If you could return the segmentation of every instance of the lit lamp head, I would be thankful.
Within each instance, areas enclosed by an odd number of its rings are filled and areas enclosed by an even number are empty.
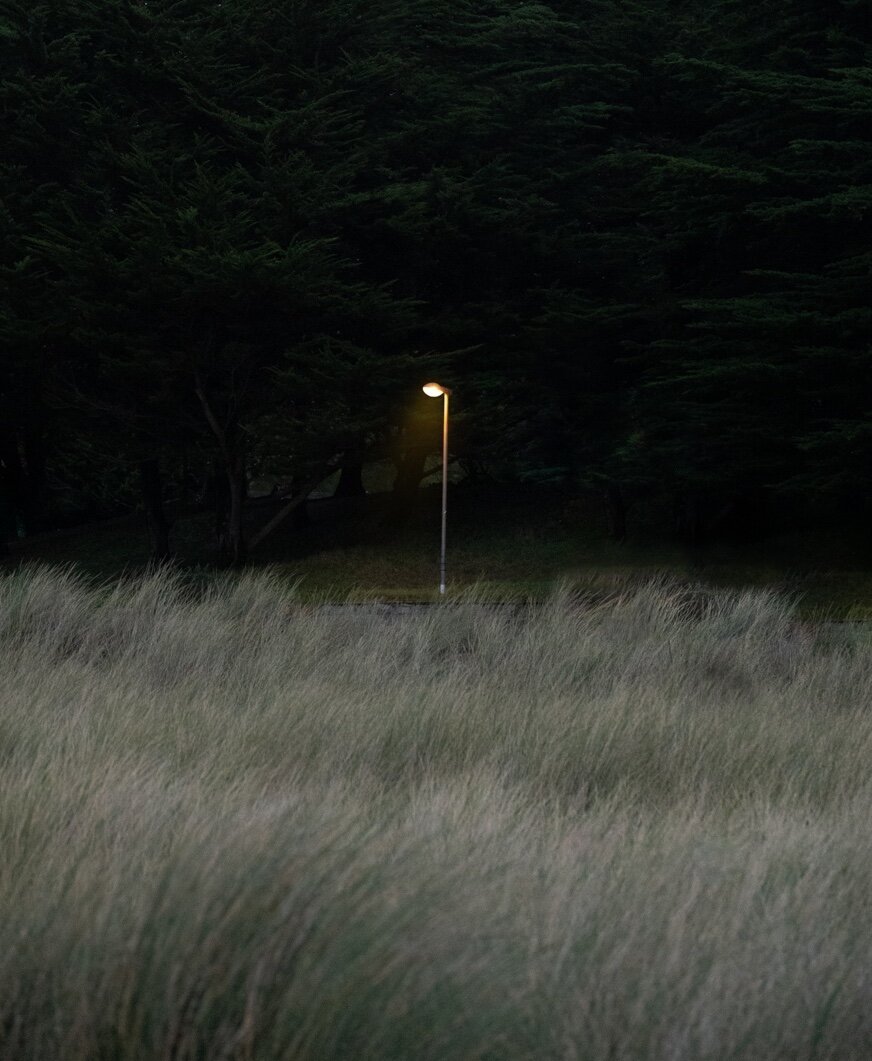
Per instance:
[[[451,393],[449,389],[444,387],[439,384],[434,382],[431,382],[424,385],[422,389],[427,396],[434,397],[439,397],[443,395],[447,395]]]

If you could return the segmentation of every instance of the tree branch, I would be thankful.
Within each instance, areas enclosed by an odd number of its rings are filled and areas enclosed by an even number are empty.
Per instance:
[[[336,470],[336,466],[328,465],[321,469],[317,475],[304,484],[303,488],[266,523],[251,539],[249,545],[249,552],[255,548],[298,507],[305,502],[311,492],[329,475]]]
[[[199,372],[195,371],[194,376],[195,385],[194,389],[203,409],[206,419],[218,442],[228,470],[232,463],[228,445],[226,433],[221,427],[205,393]]]

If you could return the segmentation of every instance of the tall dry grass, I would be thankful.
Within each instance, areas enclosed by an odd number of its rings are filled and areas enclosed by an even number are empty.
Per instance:
[[[594,605],[561,593],[536,611],[491,607],[478,600],[417,610],[297,605],[292,588],[269,576],[247,577],[194,594],[168,573],[110,588],[90,589],[70,573],[34,569],[0,579],[0,1057],[5,1061],[273,1061],[277,1059],[749,1059],[868,1059],[872,1054],[872,779],[872,648],[856,630],[802,625],[783,599],[760,593],[701,594],[662,583],[622,592]]]

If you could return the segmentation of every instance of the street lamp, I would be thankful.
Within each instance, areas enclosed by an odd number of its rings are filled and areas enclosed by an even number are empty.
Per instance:
[[[447,521],[447,499],[448,433],[449,398],[451,390],[435,382],[431,382],[423,386],[423,392],[430,397],[443,397],[442,481],[441,547],[440,562],[440,578],[439,593],[444,596],[446,589],[446,543]]]

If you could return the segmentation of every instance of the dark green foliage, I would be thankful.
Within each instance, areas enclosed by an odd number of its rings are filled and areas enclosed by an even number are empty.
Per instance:
[[[869,28],[849,15],[807,4],[779,5],[777,15],[766,8],[712,3],[683,19],[679,51],[662,56],[654,66],[662,87],[665,123],[655,147],[637,162],[649,205],[640,214],[659,239],[661,268],[648,298],[655,326],[647,343],[634,349],[639,375],[633,413],[638,429],[629,452],[632,467],[675,492],[682,529],[693,539],[714,529],[726,517],[738,519],[753,509],[759,518],[785,494],[801,492],[805,511],[862,489],[871,452],[863,453],[871,317],[867,308],[872,99],[872,86],[862,66],[869,54]]]
[[[869,207],[872,190],[870,27],[863,4],[633,2],[362,0],[196,3],[40,0],[5,5],[0,20],[0,99],[7,136],[0,168],[0,357],[2,480],[7,528],[37,529],[74,486],[123,508],[141,490],[159,556],[168,552],[173,500],[213,505],[220,553],[230,562],[244,559],[241,515],[249,477],[259,474],[304,484],[328,468],[385,455],[398,461],[400,483],[414,486],[437,436],[413,397],[424,375],[439,374],[457,390],[454,447],[470,467],[535,479],[603,486],[617,538],[625,532],[624,498],[646,493],[673,499],[678,531],[692,540],[720,531],[764,529],[783,506],[810,519],[824,510],[863,517],[872,471],[869,419]]]

